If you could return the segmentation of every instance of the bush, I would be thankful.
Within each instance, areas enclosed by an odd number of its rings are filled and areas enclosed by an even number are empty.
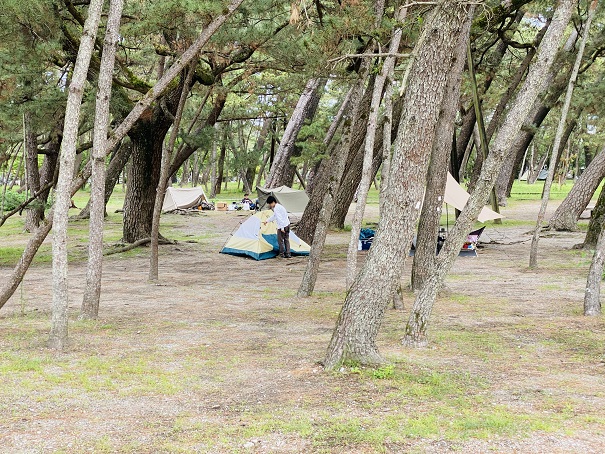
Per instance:
[[[28,199],[30,194],[23,191],[19,192],[15,190],[7,190],[4,195],[3,206],[3,211],[10,211],[16,208]],[[30,202],[29,207],[36,207],[39,202],[35,201],[31,203]],[[4,189],[0,188],[0,197],[1,197]],[[48,209],[48,203],[46,207]]]
[[[25,192],[18,192],[14,190],[7,190],[4,195],[3,204],[4,211],[10,211],[16,208],[26,200],[26,196]]]

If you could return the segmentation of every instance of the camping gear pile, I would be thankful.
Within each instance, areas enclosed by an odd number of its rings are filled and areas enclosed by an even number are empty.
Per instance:
[[[241,224],[238,229],[231,237],[220,251],[222,253],[231,255],[252,257],[257,260],[262,260],[276,257],[279,253],[279,248],[277,240],[277,228],[274,222],[263,224],[273,213],[269,210],[265,210],[254,214]],[[289,235],[290,243],[290,251],[293,256],[304,256],[309,255],[310,247],[307,243],[297,237],[295,233],[291,230]]]
[[[372,243],[375,235],[375,231],[371,229],[365,228],[360,231],[358,246],[358,251],[369,250]]]
[[[477,251],[479,239],[485,228],[485,227],[480,228],[480,229],[470,232],[458,255],[460,257],[477,257]],[[446,240],[447,234],[444,228],[440,228],[437,240],[436,254],[439,254]],[[409,256],[415,256],[417,238],[414,238],[410,249]]]

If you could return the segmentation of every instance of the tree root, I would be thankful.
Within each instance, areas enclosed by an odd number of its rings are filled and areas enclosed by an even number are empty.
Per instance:
[[[113,249],[109,249],[103,252],[103,256],[108,256],[113,254],[126,252],[140,246],[145,245],[151,242],[151,238],[147,238],[141,239],[129,244]],[[164,245],[168,244],[173,245],[177,244],[177,241],[172,241],[162,237],[159,240],[159,244]]]

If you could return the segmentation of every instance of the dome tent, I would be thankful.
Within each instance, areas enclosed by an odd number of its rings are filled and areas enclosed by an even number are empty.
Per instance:
[[[251,216],[242,223],[238,229],[229,239],[223,247],[220,252],[225,254],[241,256],[247,256],[258,260],[262,260],[276,257],[279,253],[279,248],[277,240],[277,230],[276,225],[273,221],[265,225],[263,223],[273,214],[268,209],[257,213]],[[292,255],[309,255],[310,250],[310,246],[305,242],[296,236],[294,232],[290,231],[290,251]]]

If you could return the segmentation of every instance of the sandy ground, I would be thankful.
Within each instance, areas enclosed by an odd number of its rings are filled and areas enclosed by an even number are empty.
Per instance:
[[[295,296],[305,265],[305,259],[254,261],[217,253],[243,217],[230,213],[213,213],[175,219],[183,235],[205,236],[198,242],[161,247],[160,285],[147,282],[147,249],[132,257],[112,256],[105,262],[100,322],[73,322],[70,351],[58,356],[45,349],[51,293],[50,266],[35,266],[27,275],[22,288],[0,313],[0,354],[42,359],[41,372],[34,366],[18,373],[0,367],[0,453],[75,452],[545,452],[605,452],[605,410],[604,325],[601,318],[585,319],[580,313],[589,255],[570,248],[584,238],[582,233],[550,233],[541,240],[540,270],[528,271],[529,242],[527,234],[538,204],[520,201],[504,212],[512,220],[527,221],[527,225],[488,226],[483,238],[486,243],[477,259],[459,259],[435,308],[429,349],[407,350],[399,342],[406,313],[390,310],[378,340],[382,353],[401,368],[467,373],[483,385],[471,387],[475,401],[538,418],[543,413],[561,422],[552,430],[522,429],[482,436],[418,435],[390,443],[389,436],[375,443],[336,436],[316,442],[301,429],[285,431],[279,419],[316,421],[319,425],[354,417],[363,422],[393,414],[423,412],[440,403],[440,396],[392,400],[389,386],[348,373],[325,374],[320,366],[343,296],[347,233],[331,232],[314,297],[300,301]],[[125,372],[116,379],[121,389],[94,380],[112,376],[112,368],[126,368],[123,362],[161,369],[162,375],[139,385]],[[70,307],[75,321],[83,290],[86,265],[77,262],[70,267]],[[89,377],[67,375],[70,365],[80,365],[89,358],[99,358],[98,372]],[[259,429],[258,420],[272,420],[273,427]],[[444,426],[456,420],[456,413],[444,417]],[[10,272],[9,268],[0,268],[0,280]],[[407,311],[414,295],[404,296]],[[561,340],[561,336],[574,339],[573,345]]]

